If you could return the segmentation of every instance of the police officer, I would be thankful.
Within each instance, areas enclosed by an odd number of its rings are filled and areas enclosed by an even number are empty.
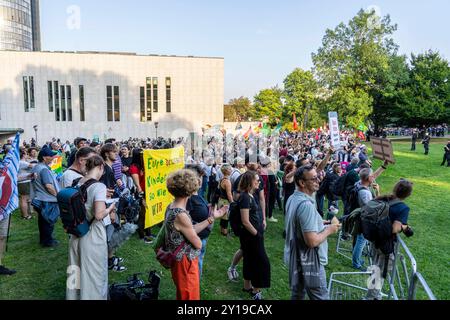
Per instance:
[[[414,128],[412,135],[412,144],[411,151],[415,151],[416,149],[416,143],[418,136],[417,132]]]
[[[422,143],[424,146],[425,151],[425,155],[428,155],[429,153],[430,134],[427,132],[425,135],[424,139],[423,139]]]
[[[444,148],[445,154],[444,152],[443,163],[442,161],[441,166],[444,166],[446,161],[447,163],[447,167],[450,167],[450,142],[449,140],[447,144]]]

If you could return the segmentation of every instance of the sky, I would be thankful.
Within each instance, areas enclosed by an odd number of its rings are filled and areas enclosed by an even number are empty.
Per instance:
[[[259,91],[276,85],[281,86],[285,77],[297,67],[307,70],[312,67],[311,53],[317,52],[327,29],[333,29],[341,22],[347,23],[361,9],[375,8],[383,16],[389,14],[393,23],[399,24],[394,39],[400,47],[400,54],[420,53],[429,49],[438,50],[446,59],[450,60],[450,0],[368,0],[281,0],[277,1],[257,0],[126,0],[41,0],[41,25],[42,49],[48,51],[97,51],[132,52],[144,54],[221,57],[225,58],[225,101],[242,96],[253,98]]]

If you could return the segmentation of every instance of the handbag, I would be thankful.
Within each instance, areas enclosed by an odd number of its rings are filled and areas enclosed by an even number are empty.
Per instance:
[[[311,248],[299,246],[299,270],[302,276],[305,286],[309,288],[317,288],[321,286],[320,272],[321,268],[318,252],[318,248]]]
[[[156,255],[156,259],[160,262],[161,265],[167,269],[171,269],[174,264],[175,264],[177,255],[184,246],[186,242],[184,240],[175,250],[174,252],[167,251],[163,249],[163,247],[159,248]]]
[[[300,236],[296,237],[296,245],[298,250],[297,257],[298,269],[301,277],[302,277],[305,287],[310,288],[317,288],[321,286],[321,282],[320,275],[321,267],[320,260],[318,252],[318,247],[312,248],[308,247],[303,237],[303,231]],[[303,203],[307,201],[304,201],[300,203],[298,207]]]

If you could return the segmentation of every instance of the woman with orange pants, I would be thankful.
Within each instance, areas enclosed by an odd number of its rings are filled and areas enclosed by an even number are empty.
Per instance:
[[[171,174],[167,179],[167,190],[176,198],[168,207],[166,211],[164,249],[176,254],[176,261],[171,269],[172,277],[177,290],[177,300],[200,300],[200,279],[198,259],[202,246],[202,242],[197,234],[213,224],[215,219],[219,218],[227,212],[228,208],[219,211],[215,211],[212,217],[194,226],[188,211],[186,210],[187,200],[200,188],[198,176],[192,170],[181,170]]]

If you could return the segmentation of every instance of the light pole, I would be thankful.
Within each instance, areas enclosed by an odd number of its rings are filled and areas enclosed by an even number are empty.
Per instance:
[[[36,126],[33,126],[34,132],[35,130],[35,135],[36,145],[38,145],[38,136],[37,138],[38,125],[34,125]]]
[[[156,141],[158,138],[158,132],[159,122],[155,122],[154,124],[156,132]]]

